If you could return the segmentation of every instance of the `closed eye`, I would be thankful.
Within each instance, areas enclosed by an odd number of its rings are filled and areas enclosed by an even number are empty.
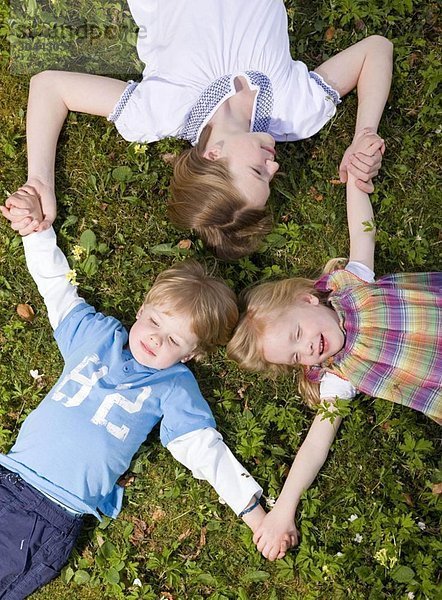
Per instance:
[[[170,337],[169,336],[169,340],[173,345],[178,347],[179,345],[178,343],[174,338]]]
[[[159,326],[158,322],[153,319],[155,318],[150,317],[150,320],[155,327],[158,327]]]
[[[260,170],[255,167],[252,167],[252,171],[258,175],[261,176],[261,174]]]

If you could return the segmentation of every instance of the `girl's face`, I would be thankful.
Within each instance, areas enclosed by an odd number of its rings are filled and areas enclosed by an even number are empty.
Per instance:
[[[344,334],[340,327],[338,316],[333,309],[321,304],[316,296],[309,294],[305,294],[295,300],[293,305],[270,319],[268,324],[264,331],[262,342],[264,357],[267,361],[276,364],[292,365],[299,364],[309,366],[320,364],[330,357],[338,353],[344,346]]]
[[[248,200],[249,208],[262,208],[266,205],[270,192],[269,185],[280,165],[275,161],[275,140],[270,134],[253,132],[240,132],[225,135],[223,140],[205,150],[204,156],[212,160],[224,157],[228,162],[228,167],[236,188]]]

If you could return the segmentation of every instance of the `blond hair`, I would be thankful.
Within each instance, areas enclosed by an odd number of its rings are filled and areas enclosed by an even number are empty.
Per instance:
[[[234,360],[244,369],[257,372],[266,372],[272,375],[277,375],[296,371],[299,391],[304,400],[311,406],[319,404],[319,385],[308,380],[305,369],[301,365],[293,366],[271,363],[265,359],[262,344],[262,337],[266,328],[270,327],[275,320],[300,297],[305,294],[311,294],[317,297],[323,303],[327,302],[328,293],[319,292],[315,287],[315,280],[304,278],[291,278],[278,281],[268,282],[256,286],[246,291],[240,296],[241,314],[239,322],[230,341],[227,346],[228,357]],[[347,259],[338,258],[328,261],[322,274],[329,273],[339,268],[344,268]]]
[[[188,315],[192,331],[199,340],[194,356],[197,361],[214,350],[216,346],[226,344],[238,320],[238,311],[235,294],[222,279],[209,275],[204,267],[195,260],[188,259],[160,273],[145,298],[144,304],[149,303],[159,305],[167,303],[170,308],[180,314]]]
[[[211,160],[203,156],[211,131],[211,125],[206,125],[196,146],[184,151],[177,159],[174,166],[174,173],[171,183],[171,198],[168,205],[168,215],[172,222],[181,229],[192,229],[219,258],[226,260],[233,260],[249,254],[257,249],[262,239],[272,228],[272,218],[265,208],[248,208],[246,199],[235,187],[225,159]]]

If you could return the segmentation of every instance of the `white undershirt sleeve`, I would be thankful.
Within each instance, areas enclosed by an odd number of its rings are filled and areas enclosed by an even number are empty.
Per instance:
[[[356,395],[357,391],[355,387],[348,381],[332,373],[326,372],[322,378],[320,385],[320,399],[332,398],[351,399]]]
[[[194,477],[200,479],[207,480],[221,497],[237,515],[248,506],[253,496],[260,497],[263,490],[238,461],[226,445],[220,433],[212,427],[196,430],[172,440],[167,446],[174,458],[191,470]]]
[[[33,278],[46,305],[51,326],[55,330],[67,314],[78,304],[85,301],[77,295],[77,287],[69,282],[66,276],[70,269],[66,257],[57,245],[57,239],[52,227],[45,231],[31,234],[22,238],[28,270]]]

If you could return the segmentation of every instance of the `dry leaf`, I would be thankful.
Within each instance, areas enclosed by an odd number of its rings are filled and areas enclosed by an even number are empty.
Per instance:
[[[26,304],[18,304],[16,308],[16,311],[20,318],[21,318],[26,321],[31,322],[34,320],[35,316],[34,310],[33,309],[30,305]]]
[[[180,534],[178,538],[179,541],[181,541],[187,538],[191,535],[192,531],[190,528]]]
[[[119,486],[124,487],[122,488],[128,487],[135,481],[135,477],[134,475],[130,473],[126,473],[119,478],[118,482],[117,482]]]
[[[160,156],[165,164],[172,164],[174,161],[176,157],[176,155],[172,153],[165,153]]]
[[[192,243],[191,240],[187,239],[184,239],[179,241],[178,246],[179,249],[186,249],[186,250],[190,248]]]
[[[436,495],[438,495],[442,494],[442,483],[436,483],[438,484],[433,484],[432,489],[432,493]]]
[[[200,535],[199,547],[201,548],[206,545],[206,527],[202,527]]]
[[[164,518],[166,513],[162,510],[162,509],[158,508],[152,513],[151,518],[153,522],[161,520]]]
[[[334,38],[336,30],[335,31],[335,27],[331,26],[326,30],[324,37],[326,41],[330,41]]]
[[[340,179],[332,179],[328,181],[333,185],[343,185],[343,182],[340,181]]]
[[[355,21],[354,27],[355,31],[360,32],[364,30],[366,26],[364,21],[361,19],[359,19]]]
[[[413,507],[414,505],[414,503],[410,494],[408,493],[403,493],[403,496],[405,501],[408,506]]]
[[[316,201],[321,202],[324,198],[323,194],[319,193],[317,189],[316,188],[312,186],[313,187],[310,187],[309,193],[311,194]]]

